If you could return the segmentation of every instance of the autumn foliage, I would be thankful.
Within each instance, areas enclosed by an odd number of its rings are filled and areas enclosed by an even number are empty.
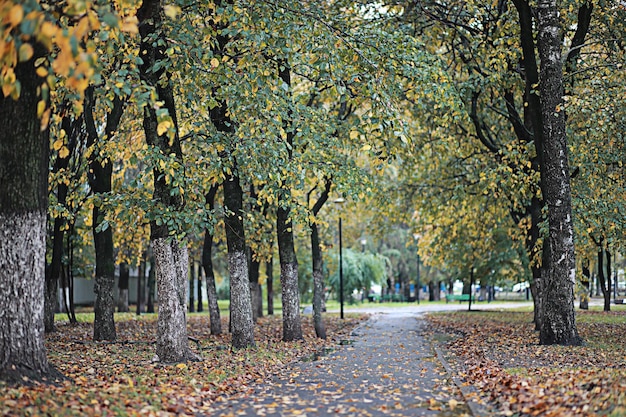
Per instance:
[[[316,338],[310,316],[303,320],[304,341],[282,343],[281,317],[269,316],[259,319],[256,328],[257,349],[233,350],[230,345],[230,335],[210,336],[208,315],[192,315],[188,321],[188,332],[193,350],[202,357],[203,361],[168,365],[152,362],[156,330],[156,315],[144,315],[137,318],[130,315],[117,315],[118,342],[92,342],[93,323],[81,323],[74,325],[58,323],[59,331],[47,336],[46,343],[50,362],[69,379],[53,385],[34,383],[12,388],[0,382],[0,415],[56,415],[192,415],[207,411],[210,405],[238,395],[245,395],[250,392],[252,384],[267,382],[272,375],[288,370],[288,364],[314,354],[321,349],[336,346],[364,318],[360,316],[347,317],[344,321],[331,317],[327,317],[328,340],[322,341]]]
[[[583,416],[598,415],[621,416],[626,415],[626,358],[624,354],[626,346],[626,314],[622,311],[613,313],[577,312],[578,328],[587,345],[580,347],[552,346],[542,346],[538,344],[531,313],[507,312],[456,313],[429,316],[431,334],[446,334],[455,336],[446,345],[450,360],[466,384],[476,388],[477,400],[490,405],[494,414],[512,416]]]

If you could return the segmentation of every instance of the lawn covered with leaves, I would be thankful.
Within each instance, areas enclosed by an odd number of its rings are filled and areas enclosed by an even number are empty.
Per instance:
[[[440,341],[443,333],[453,336],[444,343],[448,358],[466,384],[477,388],[478,396],[493,408],[492,412],[509,416],[626,416],[626,312],[591,312],[577,311],[577,327],[586,344],[582,347],[542,346],[538,345],[538,334],[534,329],[532,313],[514,312],[464,312],[429,315],[429,331],[432,337]]]
[[[305,341],[282,343],[282,319],[279,315],[260,318],[255,329],[256,348],[236,351],[230,348],[230,337],[228,333],[216,336],[210,334],[208,316],[204,314],[192,314],[188,319],[188,335],[198,343],[190,341],[190,347],[204,358],[201,362],[165,366],[151,361],[155,353],[156,315],[135,316],[127,314],[116,316],[118,341],[114,343],[92,343],[93,324],[86,322],[75,325],[57,324],[58,332],[46,336],[46,345],[50,362],[69,379],[56,385],[35,384],[13,387],[0,383],[0,415],[52,415],[56,416],[79,415],[109,415],[122,416],[145,415],[192,415],[204,412],[212,402],[229,396],[244,395],[250,391],[252,384],[268,381],[271,376],[288,370],[288,364],[308,357],[323,349],[331,349],[349,336],[350,331],[365,319],[364,315],[350,315],[343,322],[334,316],[324,317],[329,337],[325,342],[315,338],[311,316],[302,317]],[[228,329],[228,323],[224,320],[222,329]]]

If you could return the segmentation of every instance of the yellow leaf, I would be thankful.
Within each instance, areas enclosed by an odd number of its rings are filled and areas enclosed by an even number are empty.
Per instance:
[[[361,149],[361,151],[368,151],[372,149],[371,145],[368,144],[364,145]]]
[[[24,12],[22,6],[18,4],[15,4],[10,10],[8,14],[8,19],[11,25],[12,26],[16,26],[22,22],[24,16]]]
[[[180,363],[176,365],[176,368],[182,369],[186,369],[187,367],[188,366],[184,363]]]
[[[181,11],[180,7],[172,5],[165,5],[164,8],[164,12],[167,17],[171,19],[176,19],[177,16]]]
[[[122,24],[121,30],[128,33],[135,34],[139,33],[138,28],[138,20],[136,16],[125,18]]]
[[[171,126],[171,122],[168,120],[164,120],[159,123],[157,127],[157,132],[159,136],[163,135],[169,128]]]
[[[359,132],[355,130],[351,130],[353,131],[350,131],[350,135],[349,136],[351,140],[355,140],[354,139],[358,138],[359,134]]]
[[[27,61],[32,58],[34,51],[32,46],[29,43],[25,43],[20,46],[18,54],[19,54],[19,62],[23,62]]]
[[[57,139],[53,144],[53,149],[56,151],[60,150],[63,146],[63,140],[61,139]],[[44,101],[40,101],[41,104]],[[39,105],[38,106],[39,108]]]
[[[63,146],[59,151],[59,157],[63,159],[68,157],[69,153],[69,149],[65,146]]]
[[[216,58],[212,58],[210,61],[211,67],[216,68],[219,66],[219,60]]]
[[[40,100],[37,105],[37,117],[40,118],[43,114],[46,108],[46,103],[44,100]],[[57,141],[58,143],[58,140]]]
[[[36,70],[37,75],[41,77],[45,77],[48,75],[48,71],[46,68],[42,67],[38,67]]]

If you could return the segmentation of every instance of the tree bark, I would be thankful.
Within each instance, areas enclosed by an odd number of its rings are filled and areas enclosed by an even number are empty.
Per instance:
[[[231,321],[232,346],[236,348],[245,348],[254,346],[254,328],[247,262],[245,250],[245,233],[242,215],[243,193],[238,176],[232,174],[237,171],[234,165],[231,174],[227,176],[223,183],[225,216],[225,223],[228,251],[228,261],[230,276],[230,293],[231,301],[230,305]]]
[[[154,256],[150,248],[150,255],[149,259],[150,267],[148,274],[147,287],[146,310],[147,313],[155,313],[154,302],[155,292],[156,276],[156,272]]]
[[[185,292],[188,275],[188,250],[186,244],[171,236],[168,224],[154,220],[150,222],[151,230],[151,240],[156,266],[156,279],[159,302],[156,355],[161,362],[173,363],[199,359],[188,347],[186,321],[186,296]],[[143,123],[147,144],[156,148],[164,155],[174,155],[182,167],[183,163],[173,89],[170,79],[170,74],[166,72],[167,65],[157,66],[168,59],[166,52],[168,43],[162,28],[162,5],[160,0],[144,0],[137,13],[141,38],[140,53],[143,63],[140,67],[140,76],[143,82],[156,91],[156,98],[168,112],[174,127],[174,138],[167,137],[167,132],[160,136],[157,130],[158,122],[155,108],[152,104],[144,106],[144,118]],[[172,186],[166,181],[165,174],[158,166],[153,169],[154,183],[153,201],[162,208],[174,211],[182,210],[184,206],[182,194],[173,192]]]
[[[591,279],[591,275],[589,267],[589,259],[585,258],[582,264],[582,276],[583,274],[582,284],[584,288],[584,291],[581,295],[579,308],[585,310],[589,310],[590,287]]]
[[[118,287],[118,307],[117,305],[118,312],[129,312],[129,286],[130,272],[129,265],[125,262],[120,264],[119,270]]]
[[[24,383],[23,376],[39,381],[49,375],[51,368],[48,363],[44,343],[44,301],[48,170],[49,129],[43,130],[37,112],[37,104],[40,99],[37,90],[45,81],[36,75],[34,61],[45,54],[37,44],[33,58],[16,66],[15,74],[22,87],[18,100],[0,95],[0,306],[0,379],[17,383]]]
[[[287,185],[279,193],[277,213],[277,238],[279,251],[280,271],[280,277],[282,289],[283,333],[283,341],[299,340],[303,338],[301,324],[298,279],[298,264],[295,251],[293,233],[293,225],[291,219],[291,194]],[[287,86],[291,86],[290,69],[286,61],[280,59],[278,71],[280,78]],[[293,139],[294,135],[292,126],[287,125],[285,130],[287,131],[286,147],[289,163],[293,156]],[[292,123],[288,120],[287,124]]]
[[[189,268],[190,268],[189,280],[188,284],[189,290],[189,301],[188,310],[190,313],[195,311],[195,283],[197,278],[196,275],[195,260],[190,260]]]
[[[146,266],[145,257],[145,251],[141,256],[141,257],[138,269],[137,292],[136,315],[140,316],[143,310],[144,301],[145,273]]]
[[[274,300],[273,277],[273,257],[272,255],[266,263],[267,289],[267,315],[274,315],[274,305],[273,300]]]
[[[93,210],[93,221],[92,230],[94,241],[96,262],[94,288],[95,297],[94,304],[94,332],[93,337],[95,341],[107,340],[111,341],[116,339],[116,332],[114,320],[114,287],[115,259],[112,228],[101,226],[106,217],[106,210],[101,202],[96,200]],[[112,162],[96,148],[92,153],[89,163],[91,172],[89,176],[89,181],[92,192],[97,196],[103,196],[112,191]],[[85,121],[89,147],[97,147],[100,141],[93,115],[95,105],[94,92],[94,87],[89,87],[85,93]],[[124,106],[122,101],[117,95],[114,99],[114,106],[107,115],[107,120],[105,130],[105,137],[110,138],[118,128]]]
[[[603,311],[610,311],[611,282],[610,269],[610,253],[601,246],[598,252],[598,278],[602,295],[604,300]],[[606,268],[606,276],[605,273],[605,268],[604,264],[605,252],[606,254],[607,265]]]
[[[317,338],[326,339],[327,335],[322,316],[323,309],[324,293],[323,264],[323,256],[320,243],[318,227],[316,222],[310,222],[311,236],[311,240],[313,279],[313,312],[314,326]],[[328,199],[332,182],[329,177],[325,179],[324,189],[311,209],[312,214],[316,216]]]
[[[210,319],[210,329],[212,335],[218,335],[222,332],[220,312],[217,300],[217,294],[212,259],[213,233],[207,228],[205,231],[205,235],[202,256],[202,262],[205,273],[208,304]],[[209,190],[205,197],[208,208],[213,212],[215,198],[218,188],[218,184],[213,184]]]
[[[547,241],[550,252],[550,260],[542,291],[543,305],[544,309],[540,331],[540,344],[580,345],[582,341],[578,333],[575,321],[574,304],[575,269],[574,237],[571,204],[571,196],[563,96],[563,71],[561,59],[561,34],[556,0],[539,0],[537,17],[538,27],[537,41],[540,58],[540,92],[543,123],[543,166],[541,172],[541,179],[543,196],[548,208],[549,235]]]

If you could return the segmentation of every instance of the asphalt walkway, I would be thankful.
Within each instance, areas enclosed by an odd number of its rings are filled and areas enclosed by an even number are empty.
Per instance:
[[[352,338],[334,351],[295,365],[288,376],[282,376],[257,387],[256,392],[246,399],[217,402],[211,416],[323,416],[334,415],[357,416],[470,416],[471,412],[446,369],[445,362],[423,335],[426,323],[417,313],[398,311],[374,315],[354,332]]]

